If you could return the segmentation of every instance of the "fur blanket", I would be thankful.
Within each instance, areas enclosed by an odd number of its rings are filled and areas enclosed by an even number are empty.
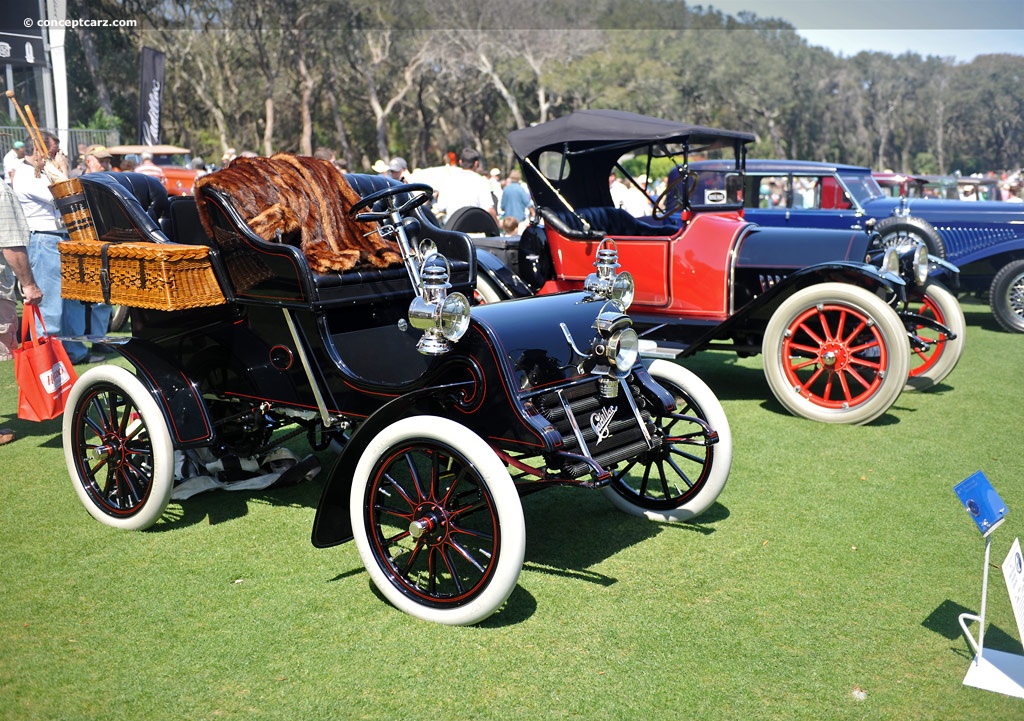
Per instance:
[[[267,241],[275,241],[280,230],[281,241],[301,248],[313,270],[320,273],[364,267],[385,268],[402,262],[397,244],[382,238],[375,223],[356,222],[347,212],[361,198],[349,185],[340,171],[330,161],[278,153],[272,157],[238,158],[222,169],[201,177],[195,186],[201,222],[209,236],[214,238],[211,219],[202,195],[206,188],[218,189],[231,198],[232,204],[256,235]]]

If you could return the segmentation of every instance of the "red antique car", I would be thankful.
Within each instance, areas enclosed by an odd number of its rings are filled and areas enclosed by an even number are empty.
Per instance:
[[[725,349],[744,355],[765,354],[764,372],[774,396],[793,414],[824,422],[864,424],[884,414],[905,387],[928,387],[941,381],[954,367],[962,349],[944,320],[962,312],[953,296],[942,288],[922,291],[934,266],[923,247],[884,248],[876,235],[861,229],[840,231],[763,228],[745,220],[742,198],[744,149],[754,136],[611,110],[586,110],[510,134],[509,138],[539,211],[540,222],[527,229],[518,246],[512,275],[482,264],[477,286],[486,301],[523,293],[516,276],[532,291],[542,294],[585,287],[594,269],[594,251],[612,239],[623,267],[636,279],[631,314],[643,340],[656,342],[659,352],[685,357],[702,350]],[[658,198],[647,196],[648,215],[636,217],[617,205],[608,180],[613,173],[642,193],[635,166],[642,161],[649,177],[654,167],[670,168],[669,182]],[[692,158],[721,158],[726,171],[697,175],[687,169]],[[906,306],[907,283],[900,273],[916,282],[917,303]]]

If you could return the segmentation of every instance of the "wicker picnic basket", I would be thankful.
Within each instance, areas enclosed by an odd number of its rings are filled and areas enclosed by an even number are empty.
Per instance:
[[[71,240],[58,243],[61,260],[62,297],[88,302],[101,302],[168,311],[223,304],[226,300],[218,283],[212,267],[207,246],[146,242],[100,242],[89,207],[79,179],[71,179],[49,185]]]
[[[110,243],[68,240],[60,243],[62,297],[89,302],[101,302],[168,311],[223,304],[226,300],[217,281],[210,260],[208,246],[140,242]]]

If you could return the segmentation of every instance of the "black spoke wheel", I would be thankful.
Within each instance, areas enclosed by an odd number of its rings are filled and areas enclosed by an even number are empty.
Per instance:
[[[649,374],[676,399],[674,413],[654,417],[658,446],[624,465],[616,471],[612,484],[605,489],[605,494],[615,506],[629,513],[663,521],[685,521],[697,516],[711,506],[723,490],[731,468],[732,446],[731,433],[726,416],[716,396],[696,375],[682,367],[666,361],[656,360],[650,365]],[[698,418],[708,424],[718,435],[717,443],[708,443],[702,426],[692,418]]]
[[[525,528],[519,497],[504,465],[484,441],[463,426],[444,418],[418,416],[401,420],[383,430],[363,453],[353,480],[350,512],[357,546],[373,582],[396,607],[419,618],[448,624],[463,625],[479,622],[497,610],[515,587],[525,553]]]
[[[147,389],[134,375],[119,366],[103,365],[91,369],[81,376],[72,389],[63,420],[63,441],[66,463],[77,494],[91,515],[104,524],[130,530],[144,529],[156,522],[164,512],[170,497],[173,481],[173,446],[164,417]]]
[[[993,279],[990,289],[990,305],[995,318],[1003,329],[1010,332],[1020,333],[1024,332],[1024,260],[1018,260],[1008,263],[999,270]]]

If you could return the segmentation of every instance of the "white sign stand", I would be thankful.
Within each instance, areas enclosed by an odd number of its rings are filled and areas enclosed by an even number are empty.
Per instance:
[[[1024,656],[1017,655],[991,649],[985,649],[983,645],[991,543],[990,537],[986,535],[982,597],[979,615],[964,613],[959,616],[959,623],[976,654],[963,681],[965,685],[1024,699]],[[978,639],[976,641],[966,625],[970,621],[977,621],[979,625]]]

